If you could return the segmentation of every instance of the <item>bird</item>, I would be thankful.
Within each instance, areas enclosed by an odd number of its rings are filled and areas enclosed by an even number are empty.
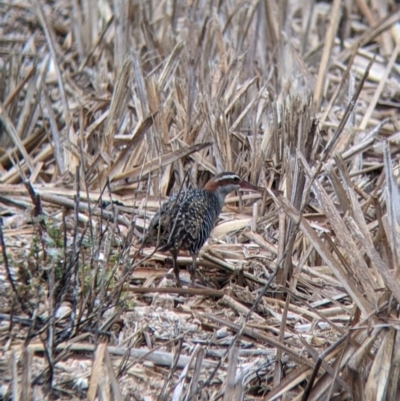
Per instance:
[[[230,192],[240,189],[259,191],[259,188],[245,181],[238,174],[231,172],[221,172],[209,180],[202,189],[191,189],[181,192],[165,201],[160,207],[151,221],[143,241],[144,245],[155,246],[158,251],[169,251],[172,257],[173,269],[178,287],[182,287],[179,275],[179,268],[177,264],[177,256],[180,250],[188,251],[192,257],[192,264],[189,269],[192,285],[194,286],[196,262],[200,250],[208,238],[221,212],[226,197]]]

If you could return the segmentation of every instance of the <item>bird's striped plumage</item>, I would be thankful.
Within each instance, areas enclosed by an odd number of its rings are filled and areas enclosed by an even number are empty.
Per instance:
[[[145,245],[155,245],[160,251],[170,251],[174,264],[174,270],[177,280],[177,284],[180,285],[179,274],[176,259],[179,250],[187,250],[192,255],[193,261],[191,272],[192,282],[194,281],[195,267],[197,255],[209,236],[215,224],[222,209],[226,195],[236,189],[243,188],[257,191],[257,188],[242,180],[236,173],[226,172],[217,175],[208,181],[203,189],[192,189],[182,192],[163,203],[151,221],[144,241]]]
[[[223,204],[217,194],[211,191],[196,189],[191,189],[171,198],[165,202],[157,212],[150,224],[147,236],[151,239],[151,243],[155,245],[161,250],[166,251],[171,249],[180,250],[186,250],[192,254],[197,254],[208,238],[211,231],[222,209]]]

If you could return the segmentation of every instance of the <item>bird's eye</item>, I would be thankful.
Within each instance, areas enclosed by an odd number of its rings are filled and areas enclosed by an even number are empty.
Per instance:
[[[235,182],[239,182],[240,180],[240,178],[236,176],[233,178],[234,183]]]

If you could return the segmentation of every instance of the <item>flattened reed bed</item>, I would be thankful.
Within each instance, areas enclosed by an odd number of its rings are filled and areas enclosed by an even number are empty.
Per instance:
[[[37,1],[0,3],[0,296],[1,392],[3,399],[77,399],[240,400],[398,399],[399,351],[397,304],[400,300],[399,273],[399,192],[398,187],[400,79],[399,52],[400,8],[388,0],[341,2],[220,1],[176,2],[47,2]],[[235,171],[254,184],[266,188],[263,194],[232,194],[227,200],[219,222],[199,257],[198,288],[175,288],[168,255],[139,246],[138,240],[163,199],[183,188],[203,185],[210,176],[222,170]],[[178,257],[183,281],[190,282],[185,267],[191,259],[183,253]]]

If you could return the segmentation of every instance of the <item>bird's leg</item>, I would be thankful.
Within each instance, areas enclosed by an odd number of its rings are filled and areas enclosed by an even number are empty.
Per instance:
[[[189,269],[191,278],[192,285],[193,287],[195,286],[195,282],[196,268],[196,262],[198,255],[199,254],[193,254],[192,257],[192,265]]]
[[[176,278],[177,286],[178,287],[182,287],[182,286],[179,275],[179,268],[177,262],[177,253],[179,253],[175,250],[173,248],[170,252],[172,256],[173,264],[173,270]]]

